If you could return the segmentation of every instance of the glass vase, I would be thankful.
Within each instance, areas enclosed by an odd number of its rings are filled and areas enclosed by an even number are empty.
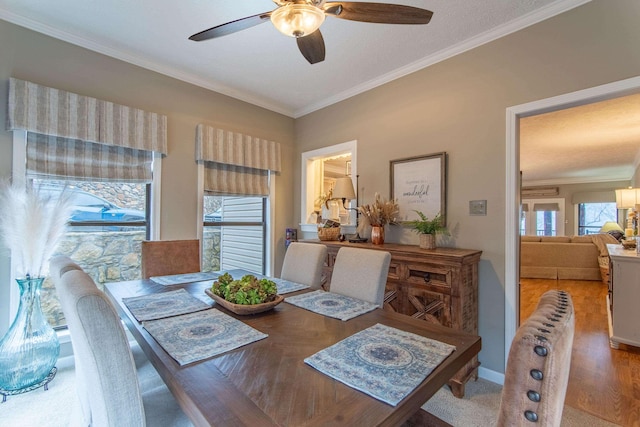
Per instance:
[[[44,277],[31,278],[16,279],[20,290],[20,302],[16,316],[12,324],[0,342],[0,394],[16,394],[33,389],[46,384],[56,375],[54,366],[58,359],[60,347],[57,335],[44,316],[41,308],[40,293]]]

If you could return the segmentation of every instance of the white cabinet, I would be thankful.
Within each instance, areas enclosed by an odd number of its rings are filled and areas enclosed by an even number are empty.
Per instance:
[[[610,255],[609,292],[607,296],[607,303],[609,323],[610,346],[617,349],[620,343],[640,347],[640,257],[635,250],[624,250],[622,246],[610,244],[606,246]]]

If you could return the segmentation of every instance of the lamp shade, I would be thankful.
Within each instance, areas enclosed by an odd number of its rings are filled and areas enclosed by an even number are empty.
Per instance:
[[[356,198],[356,197],[352,180],[350,177],[343,177],[337,179],[334,187],[332,193],[332,198],[339,199],[351,200]]]
[[[627,209],[634,208],[636,204],[640,204],[640,188],[627,188],[625,189],[619,189],[615,190],[616,196],[616,205],[618,209]]]
[[[282,33],[288,36],[299,38],[309,35],[316,31],[324,21],[325,17],[324,11],[312,5],[306,4],[298,4],[290,3],[275,9],[271,14],[270,18],[274,26]]]
[[[603,224],[603,225],[599,231],[601,233],[607,233],[611,231],[618,231],[622,233],[624,233],[624,231],[620,225],[616,222],[612,221],[608,221]]]

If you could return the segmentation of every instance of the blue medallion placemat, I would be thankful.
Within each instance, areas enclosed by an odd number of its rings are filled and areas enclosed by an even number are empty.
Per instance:
[[[212,307],[211,305],[191,295],[183,288],[178,290],[135,297],[123,298],[123,302],[139,322],[174,316],[204,310]]]
[[[309,288],[310,286],[294,282],[279,278],[269,278],[276,283],[277,287],[277,293],[281,295],[283,294],[290,293],[301,290]]]
[[[212,309],[194,313],[162,319],[144,322],[143,326],[153,337],[179,364],[183,365],[215,356],[265,338],[269,336],[216,309]]]
[[[284,301],[313,312],[345,321],[376,309],[377,305],[358,299],[320,290],[311,292],[286,298]]]
[[[319,371],[345,384],[391,405],[395,406],[418,386],[445,358],[455,350],[454,346],[380,324],[376,324],[341,341],[303,360]]]
[[[221,274],[214,272],[199,272],[195,273],[190,273],[173,275],[163,276],[149,277],[154,282],[166,286],[200,281],[211,280],[216,279]]]

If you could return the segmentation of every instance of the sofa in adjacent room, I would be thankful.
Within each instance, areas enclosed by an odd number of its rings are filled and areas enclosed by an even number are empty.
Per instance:
[[[606,243],[617,243],[616,239],[611,235],[604,233],[603,234],[579,236],[521,236],[521,247],[520,277],[525,278],[558,279],[589,280],[602,280],[601,265],[607,262],[600,257],[608,257],[606,249]]]

